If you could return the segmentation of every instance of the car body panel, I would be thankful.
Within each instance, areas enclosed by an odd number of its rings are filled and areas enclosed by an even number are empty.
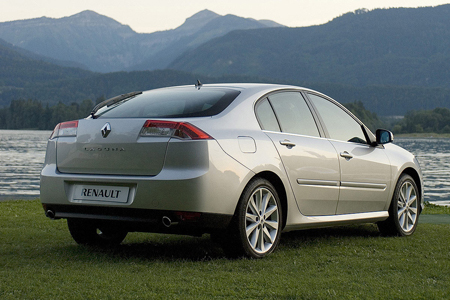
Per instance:
[[[274,132],[265,132],[272,140],[277,149],[282,160],[301,213],[307,216],[318,215],[334,215],[337,208],[339,197],[339,187],[340,177],[339,164],[335,150],[327,139]],[[287,146],[280,143],[287,140],[296,146]]]
[[[390,162],[385,153],[386,151],[381,147],[375,147],[356,143],[336,141],[332,140],[331,142],[339,156],[341,178],[339,199],[336,214],[362,213],[363,212],[380,211],[384,209],[386,203],[389,199],[391,177],[390,166]],[[351,157],[342,157],[341,154],[345,156],[346,151]]]
[[[88,119],[84,120],[80,120],[78,126],[78,132],[76,137],[59,137],[57,143],[57,160],[58,170],[63,173],[86,174],[136,175],[152,176],[158,174],[162,169],[166,152],[169,137],[140,137],[139,133],[146,119]],[[105,139],[102,135],[102,129],[106,124],[110,124],[111,132]]]
[[[424,207],[424,196],[423,175],[419,164],[417,160],[413,154],[398,146],[394,144],[390,143],[384,145],[386,152],[391,164],[391,182],[395,183],[399,180],[400,176],[406,172],[409,174],[414,175],[413,177],[417,177],[416,180],[417,185],[420,190],[420,203],[422,210]],[[389,199],[391,199],[394,193],[395,188],[395,184],[391,184],[391,187],[389,195]],[[390,203],[388,200],[384,208],[386,211],[389,207]]]
[[[169,142],[167,155],[169,163],[165,164],[164,168],[157,176],[103,175],[81,174],[65,174],[58,171],[54,163],[46,164],[42,170],[41,181],[41,201],[49,205],[54,204],[76,205],[87,204],[97,206],[120,206],[126,208],[131,208],[155,210],[166,210],[191,211],[232,215],[239,198],[239,190],[235,188],[243,185],[248,176],[252,176],[252,172],[224,153],[214,140],[203,142],[193,141],[194,146],[190,150],[186,150],[186,144],[174,139]],[[88,201],[73,202],[74,184],[96,185],[129,186],[133,194],[128,203],[120,203],[98,202],[94,204]],[[188,156],[194,160],[183,160],[183,156]],[[232,198],[235,205],[229,205]],[[184,147],[178,147],[181,142]]]
[[[79,131],[77,137],[60,137],[49,140],[44,166],[41,175],[41,202],[48,208],[61,206],[65,209],[58,217],[88,217],[90,211],[115,210],[103,218],[115,220],[122,212],[131,218],[135,210],[143,210],[143,215],[155,212],[199,212],[229,222],[235,213],[240,197],[248,183],[256,177],[276,178],[278,193],[283,199],[284,231],[297,229],[363,222],[376,222],[388,218],[388,210],[397,180],[403,172],[416,172],[422,195],[420,201],[423,206],[422,174],[417,162],[412,154],[392,144],[377,147],[352,143],[343,143],[331,140],[327,136],[311,137],[262,130],[255,115],[255,106],[258,101],[271,93],[285,91],[312,92],[321,94],[308,89],[291,86],[259,84],[217,84],[200,87],[236,89],[241,92],[233,102],[217,115],[192,118],[177,118],[176,122],[188,122],[210,135],[213,139],[203,140],[185,140],[173,137],[140,137],[139,132],[146,119],[121,119],[89,118],[79,121]],[[106,187],[124,186],[129,193],[126,202],[94,202],[73,196],[79,185]],[[110,123],[112,131],[105,139],[100,131],[106,123]],[[297,145],[291,149],[280,143],[285,137]],[[325,132],[316,111],[312,111],[321,133]],[[349,162],[339,155],[345,150],[354,156]],[[126,148],[123,152],[103,151],[107,148]],[[218,228],[224,228],[229,224],[219,224]],[[176,119],[162,118],[171,121]]]

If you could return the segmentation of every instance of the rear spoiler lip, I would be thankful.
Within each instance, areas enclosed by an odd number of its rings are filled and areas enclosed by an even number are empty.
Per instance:
[[[132,92],[116,96],[109,99],[103,101],[95,106],[92,110],[90,114],[92,118],[95,118],[95,113],[101,108],[105,106],[109,106],[108,107],[114,104],[124,100],[135,96],[144,93],[141,91],[134,91],[136,92]]]

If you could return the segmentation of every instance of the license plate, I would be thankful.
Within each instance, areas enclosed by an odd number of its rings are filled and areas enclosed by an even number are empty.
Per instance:
[[[75,202],[80,201],[91,201],[110,202],[125,203],[128,201],[129,187],[119,186],[111,186],[89,185],[75,185],[73,199]]]

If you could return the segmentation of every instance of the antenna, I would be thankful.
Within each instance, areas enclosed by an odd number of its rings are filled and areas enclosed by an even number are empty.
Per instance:
[[[201,83],[199,79],[197,79],[197,84],[196,82],[195,86],[199,91],[200,89],[201,88],[203,84]]]

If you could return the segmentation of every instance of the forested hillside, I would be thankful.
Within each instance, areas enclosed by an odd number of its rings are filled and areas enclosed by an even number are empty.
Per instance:
[[[21,53],[11,45],[0,39],[0,97],[2,97],[2,92],[10,90],[19,90],[24,88],[30,84],[37,84],[66,79],[86,78],[94,73],[76,68],[62,67],[39,60],[33,59]],[[0,100],[0,107],[4,102],[8,103],[10,101]]]
[[[404,115],[413,110],[432,110],[436,108],[450,108],[450,8],[450,4],[436,7],[385,9],[348,13],[324,25],[302,28],[278,28],[236,31],[209,42],[180,58],[172,67],[191,71],[169,70],[118,72],[103,74],[80,69],[56,66],[0,40],[0,108],[20,107],[16,103],[10,107],[11,101],[38,101],[44,110],[60,103],[67,106],[80,105],[85,100],[95,101],[100,98],[107,98],[130,91],[143,90],[175,85],[194,84],[198,78],[204,83],[233,82],[254,82],[291,84],[315,89],[328,95],[343,103],[360,103],[368,110],[380,116]],[[233,20],[245,23],[254,21],[226,16],[221,17],[209,11],[205,11],[189,19],[177,29],[159,35],[178,39],[187,46],[188,41],[181,38],[183,31],[192,31],[199,23],[202,27],[212,24],[210,29],[201,32],[196,38],[200,40],[208,33],[220,34],[221,22],[228,24]],[[106,19],[124,33],[131,32],[114,21]],[[88,11],[89,22],[96,20]]]
[[[299,81],[340,83],[354,86],[383,85],[397,86],[450,87],[450,4],[434,7],[377,9],[372,11],[361,10],[343,15],[323,25],[298,28],[275,28],[239,31],[234,31],[222,37],[210,41],[192,51],[187,52],[172,63],[171,68],[213,76],[219,76],[225,74],[240,74]]]
[[[234,75],[217,77],[212,77],[171,70],[118,72],[105,74],[92,74],[86,77],[41,81],[36,82],[24,80],[19,87],[0,87],[0,107],[9,105],[10,101],[16,99],[31,99],[54,105],[60,102],[65,104],[78,103],[86,99],[94,100],[100,97],[110,98],[116,95],[138,90],[147,90],[166,86],[194,84],[198,78],[202,83],[243,82],[278,83],[295,85],[315,89],[332,97],[341,103],[362,102],[367,109],[380,115],[404,115],[409,110],[432,109],[438,107],[450,107],[450,89],[440,88],[405,87],[387,86],[377,86],[355,87],[346,85],[283,80]],[[28,76],[32,77],[36,74],[31,72]]]
[[[401,121],[393,127],[393,130],[398,133],[442,133],[450,133],[450,109],[446,108],[436,108],[432,110],[409,111]]]
[[[0,129],[29,129],[52,130],[55,126],[57,124],[64,121],[73,120],[84,118],[89,115],[94,103],[90,100],[85,100],[80,103],[73,103],[69,105],[66,105],[62,103],[52,106],[48,105],[36,100],[13,100],[9,107],[0,108]]]

